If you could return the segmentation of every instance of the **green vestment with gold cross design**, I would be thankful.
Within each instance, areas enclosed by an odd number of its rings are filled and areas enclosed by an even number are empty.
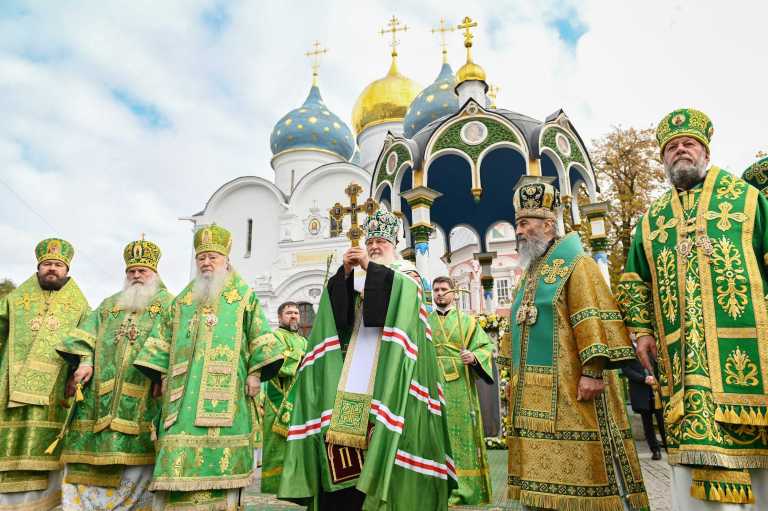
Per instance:
[[[253,474],[255,406],[253,400],[246,396],[245,382],[248,375],[260,372],[265,379],[274,375],[283,359],[284,345],[271,332],[267,320],[257,297],[240,275],[230,272],[217,299],[209,303],[193,299],[194,282],[190,283],[177,297],[145,343],[134,363],[154,381],[164,380],[161,420],[159,424],[156,460],[151,490],[169,491],[165,509],[189,509],[202,502],[211,509],[226,499],[226,490],[245,487],[251,482]]]
[[[81,364],[94,365],[93,377],[84,388],[84,401],[78,403],[73,422],[67,434],[61,460],[67,464],[66,483],[113,487],[119,485],[123,467],[127,465],[145,465],[154,463],[155,422],[159,419],[160,402],[151,396],[151,381],[133,363],[149,335],[167,311],[174,297],[161,282],[159,288],[143,311],[132,312],[119,305],[120,292],[106,299],[56,348],[60,355],[75,368]]]
[[[285,345],[285,359],[276,377],[263,383],[260,396],[263,401],[263,441],[261,483],[261,493],[277,493],[283,469],[283,463],[286,447],[286,439],[290,423],[293,406],[294,393],[288,394],[296,380],[296,375],[300,364],[307,351],[308,341],[298,333],[289,331],[281,327],[273,332]]]
[[[567,509],[575,511],[623,511],[627,503],[632,510],[649,506],[642,473],[618,381],[613,371],[606,371],[636,357],[617,306],[601,271],[593,259],[584,253],[578,233],[571,233],[552,244],[543,256],[531,262],[517,287],[511,311],[511,360],[509,393],[510,413],[508,496],[527,506],[550,509]],[[601,372],[606,386],[604,392],[591,401],[578,400],[577,390],[582,376],[596,375]],[[580,460],[575,463],[564,463],[564,460]]]
[[[670,190],[653,203],[636,228],[618,295],[627,326],[637,335],[655,335],[659,351],[659,380],[667,430],[670,463],[725,469],[768,468],[768,313],[766,309],[766,262],[768,247],[768,200],[744,181],[717,167],[708,169],[704,182],[687,191]],[[742,471],[734,471],[730,480],[738,492],[751,493]],[[729,478],[715,473],[717,481],[727,482]]]
[[[34,275],[0,301],[0,493],[39,490],[45,489],[48,484],[48,471],[60,469],[61,444],[50,454],[45,454],[46,449],[58,435],[67,415],[67,403],[64,396],[64,389],[68,373],[64,362],[53,349],[70,331],[84,320],[89,311],[89,304],[72,277],[57,291],[46,291],[39,286],[38,277]]]
[[[483,329],[479,327],[474,317],[465,313],[458,313],[454,307],[444,315],[434,310],[430,313],[429,318],[446,403],[445,410],[451,449],[458,479],[458,488],[453,490],[449,501],[449,505],[475,505],[490,502],[492,491],[489,468],[485,446],[482,419],[475,379],[478,375],[489,383],[493,382],[492,362],[493,343]],[[477,361],[475,365],[467,366],[461,361],[460,352],[465,349],[473,353]]]

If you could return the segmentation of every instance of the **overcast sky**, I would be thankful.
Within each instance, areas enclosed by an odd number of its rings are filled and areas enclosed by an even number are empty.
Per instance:
[[[178,292],[188,279],[192,224],[177,219],[201,210],[212,193],[226,181],[245,174],[271,178],[269,138],[274,122],[305,99],[312,71],[304,54],[316,38],[330,49],[319,74],[324,102],[348,123],[356,97],[369,82],[384,75],[390,62],[387,42],[377,32],[394,13],[410,28],[400,37],[400,71],[425,86],[435,79],[440,65],[439,40],[428,31],[444,16],[455,25],[467,14],[478,20],[473,57],[485,68],[489,81],[502,87],[496,104],[540,119],[563,107],[587,142],[606,133],[614,125],[648,127],[674,108],[689,105],[707,112],[714,121],[713,162],[741,174],[758,150],[768,150],[767,46],[768,1],[495,1],[491,2],[421,1],[206,1],[198,0],[25,2],[4,0],[0,2],[0,275],[20,283],[35,271],[34,246],[42,237],[61,236],[77,247],[72,271],[93,306],[123,285],[122,247],[143,232],[162,247],[161,273],[172,292]],[[455,71],[465,61],[461,35],[449,34],[449,57]]]

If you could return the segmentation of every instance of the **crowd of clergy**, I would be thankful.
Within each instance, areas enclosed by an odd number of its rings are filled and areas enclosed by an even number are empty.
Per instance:
[[[288,301],[277,308],[279,328],[272,330],[255,292],[229,263],[232,234],[215,223],[194,233],[196,275],[175,297],[165,286],[158,271],[161,248],[142,237],[124,247],[125,287],[92,309],[70,273],[75,248],[62,238],[48,238],[36,246],[37,272],[0,301],[0,510],[246,510],[248,488],[317,510],[440,510],[457,505],[485,505],[503,498],[519,501],[523,509],[622,511],[650,508],[616,368],[654,389],[650,407],[667,426],[663,446],[672,471],[671,500],[675,510],[755,510],[768,508],[768,160],[756,161],[740,178],[710,163],[711,120],[695,109],[679,109],[665,116],[657,127],[657,139],[669,186],[638,221],[625,267],[614,296],[598,264],[585,250],[578,234],[558,232],[559,191],[546,181],[528,180],[513,195],[518,255],[524,272],[515,290],[508,335],[499,348],[473,317],[456,306],[457,285],[445,275],[428,282],[397,251],[399,218],[381,208],[363,222],[364,246],[349,247],[337,272],[329,276],[309,338],[299,335],[299,306]],[[493,495],[476,382],[495,380],[493,362],[501,349],[509,373],[507,417],[508,475],[504,496]]]

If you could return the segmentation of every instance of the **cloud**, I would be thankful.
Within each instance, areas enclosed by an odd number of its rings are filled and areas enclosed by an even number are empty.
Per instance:
[[[73,242],[77,251],[72,270],[93,304],[116,290],[122,281],[122,247],[143,232],[164,250],[160,270],[172,291],[179,291],[190,275],[191,225],[177,219],[200,210],[219,185],[244,174],[271,178],[269,138],[274,122],[305,99],[312,74],[304,54],[316,38],[331,49],[320,70],[320,86],[327,106],[348,122],[356,97],[368,83],[386,74],[389,64],[388,40],[377,33],[394,13],[410,27],[399,36],[399,70],[425,86],[435,78],[440,66],[439,38],[429,33],[442,16],[455,25],[468,14],[478,21],[473,57],[486,69],[490,82],[501,86],[497,104],[541,119],[562,106],[587,141],[600,136],[616,124],[649,127],[671,109],[688,104],[711,114],[715,125],[713,162],[741,171],[758,149],[768,149],[763,121],[768,113],[764,95],[766,49],[760,24],[768,9],[762,1],[741,2],[738,8],[713,2],[506,1],[468,5],[457,1],[269,2],[186,0],[154,2],[148,0],[131,2],[0,2],[0,240],[0,276],[22,281],[34,271],[33,248],[40,238],[57,234]],[[449,35],[449,58],[455,70],[464,63],[463,39],[458,31]]]

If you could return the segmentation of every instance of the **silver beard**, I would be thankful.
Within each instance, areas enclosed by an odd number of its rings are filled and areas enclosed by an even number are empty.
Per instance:
[[[531,263],[545,254],[549,246],[550,240],[547,240],[537,237],[530,236],[526,239],[519,239],[518,241],[517,250],[519,258],[519,262],[523,270],[527,270]]]
[[[203,273],[198,269],[194,282],[192,291],[193,295],[193,300],[197,302],[210,304],[217,300],[222,290],[229,273],[229,269],[225,267],[217,269],[209,273]]]
[[[707,167],[706,155],[702,155],[696,162],[690,163],[686,161],[678,161],[668,166],[665,164],[665,172],[668,179],[676,189],[689,190],[702,181],[703,181],[706,175]]]
[[[133,283],[126,277],[124,287],[117,300],[117,303],[119,307],[130,312],[137,312],[145,310],[151,300],[157,292],[160,282],[159,277],[155,274],[148,279],[146,283]]]

